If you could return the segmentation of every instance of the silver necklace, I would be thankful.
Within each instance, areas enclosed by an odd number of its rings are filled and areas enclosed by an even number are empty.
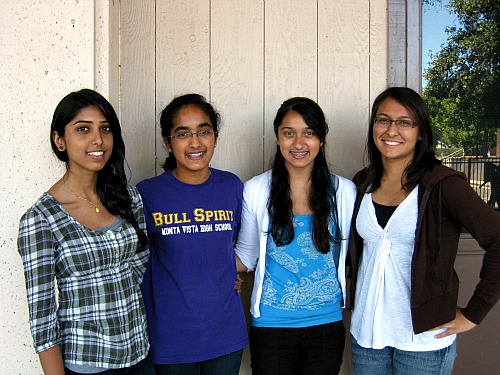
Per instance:
[[[95,208],[95,212],[98,213],[100,212],[98,205],[100,201],[100,197],[98,197],[98,199],[97,204],[94,204],[93,202],[86,198],[78,195],[69,188],[66,184],[64,177],[62,179],[64,187],[73,195],[79,199],[84,200],[91,204]]]

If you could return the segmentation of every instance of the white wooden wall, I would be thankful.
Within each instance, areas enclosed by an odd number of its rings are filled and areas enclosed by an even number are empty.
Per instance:
[[[165,160],[166,152],[161,140],[158,121],[160,112],[173,97],[190,92],[197,92],[206,96],[222,114],[222,130],[212,166],[232,171],[245,180],[268,169],[270,160],[275,151],[272,122],[280,104],[291,96],[306,96],[318,101],[324,110],[331,130],[327,140],[327,152],[334,171],[350,178],[362,165],[367,120],[371,101],[386,86],[388,77],[387,4],[385,0],[199,0],[122,0],[120,13],[121,47],[120,73],[121,117],[127,139],[127,154],[134,182],[161,172],[159,164]]]

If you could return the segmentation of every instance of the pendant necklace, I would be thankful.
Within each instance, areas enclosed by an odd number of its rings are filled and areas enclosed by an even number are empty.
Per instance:
[[[67,186],[63,177],[62,179],[64,187],[73,195],[79,199],[84,200],[91,204],[91,205],[95,207],[95,212],[98,213],[100,212],[98,205],[100,201],[100,197],[98,197],[98,201],[97,204],[94,204],[93,202],[86,198],[78,195],[75,193]]]

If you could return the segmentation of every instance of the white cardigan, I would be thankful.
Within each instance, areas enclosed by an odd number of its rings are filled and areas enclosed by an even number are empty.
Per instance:
[[[250,271],[255,270],[255,277],[250,310],[255,319],[261,316],[259,309],[265,268],[267,233],[269,229],[269,217],[267,207],[270,191],[270,186],[272,171],[270,170],[254,177],[245,183],[244,187],[241,225],[235,251],[242,262]],[[346,295],[345,260],[347,255],[349,234],[356,193],[356,189],[353,182],[337,175],[338,181],[337,197],[338,214],[342,236],[337,274],[343,295],[342,307],[345,307]]]

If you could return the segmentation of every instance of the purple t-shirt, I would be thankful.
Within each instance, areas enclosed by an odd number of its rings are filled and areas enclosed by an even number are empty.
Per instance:
[[[205,183],[198,185],[190,185],[179,181],[169,171],[136,185],[143,199],[151,256],[142,286],[148,322],[153,362],[159,364],[174,364],[204,361],[242,349],[248,344],[246,324],[241,300],[234,288],[236,269],[233,242],[237,237],[240,223],[243,185],[237,176],[228,172],[211,169],[211,175]]]

